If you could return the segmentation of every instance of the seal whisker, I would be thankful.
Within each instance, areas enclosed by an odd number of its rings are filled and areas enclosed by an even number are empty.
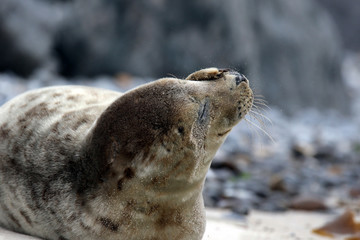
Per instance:
[[[254,98],[254,102],[262,103],[267,104],[267,101],[266,101],[264,96],[260,95],[256,95],[255,93]]]
[[[264,106],[267,106],[267,102],[265,101],[259,101],[257,98],[256,100],[255,98],[254,103]]]
[[[255,95],[252,107],[249,111],[249,117],[252,118],[258,122],[259,124],[254,123],[254,122],[249,119],[245,118],[246,122],[247,122],[257,130],[256,132],[259,131],[266,135],[272,142],[275,142],[273,138],[271,136],[266,129],[267,125],[266,123],[270,124],[271,125],[273,124],[270,118],[269,118],[262,112],[265,112],[271,108],[267,105],[267,101],[260,95]]]
[[[254,103],[252,107],[253,108],[254,108],[259,111],[265,112],[266,110],[270,110],[270,107],[265,104]],[[259,106],[260,105],[262,106]]]
[[[177,78],[174,74],[168,73],[167,74],[167,75],[173,78]]]
[[[250,112],[250,116],[255,117],[253,118],[257,118],[253,115],[256,115],[260,117],[260,120],[263,124],[266,120],[269,124],[273,125],[273,124],[272,120],[260,112],[254,111],[256,110],[251,109]],[[257,120],[259,120],[258,117]],[[264,120],[261,120],[262,119]]]
[[[271,135],[265,130],[260,126],[257,124],[253,122],[248,119],[245,118],[245,121],[256,128],[258,130],[264,134],[274,143],[275,143],[275,141]]]
[[[264,105],[267,105],[267,103],[264,99],[263,101],[259,99],[255,98],[254,101],[256,103]]]
[[[254,103],[255,102],[267,105],[267,101],[264,99],[259,98],[255,97],[254,99]]]

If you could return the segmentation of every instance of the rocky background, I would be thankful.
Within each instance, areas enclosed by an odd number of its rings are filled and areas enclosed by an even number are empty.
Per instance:
[[[234,129],[224,145],[216,156],[206,182],[204,194],[206,205],[231,209],[236,213],[245,214],[254,209],[273,211],[284,211],[290,208],[329,211],[346,206],[358,212],[360,208],[360,26],[360,2],[349,0],[222,0],[176,0],[172,1],[156,0],[0,0],[0,105],[21,92],[39,87],[62,84],[83,84],[124,91],[145,82],[164,76],[183,77],[197,69],[211,66],[232,68],[242,72],[249,78],[256,93],[268,102],[269,108],[260,104],[254,113]]]

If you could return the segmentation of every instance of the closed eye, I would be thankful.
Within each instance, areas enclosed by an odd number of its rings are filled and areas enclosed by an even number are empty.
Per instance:
[[[209,108],[210,110],[209,104],[210,106],[209,100],[210,99],[206,98],[204,103],[201,103],[200,108],[198,114],[198,121],[201,125],[208,121],[209,119]]]

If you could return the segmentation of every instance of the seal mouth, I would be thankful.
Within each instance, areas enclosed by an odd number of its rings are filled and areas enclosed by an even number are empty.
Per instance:
[[[224,132],[220,133],[218,133],[219,138],[220,137],[223,137],[224,136],[232,130],[230,129]]]

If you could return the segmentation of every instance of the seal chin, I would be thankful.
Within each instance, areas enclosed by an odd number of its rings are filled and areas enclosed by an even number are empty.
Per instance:
[[[226,135],[251,109],[253,102],[253,93],[250,87],[249,80],[242,74],[232,70],[228,69],[207,68],[195,72],[189,75],[185,80],[192,86],[190,95],[199,102],[199,113],[198,115],[201,122],[210,124],[213,133],[221,137]],[[210,117],[212,121],[204,121]]]

